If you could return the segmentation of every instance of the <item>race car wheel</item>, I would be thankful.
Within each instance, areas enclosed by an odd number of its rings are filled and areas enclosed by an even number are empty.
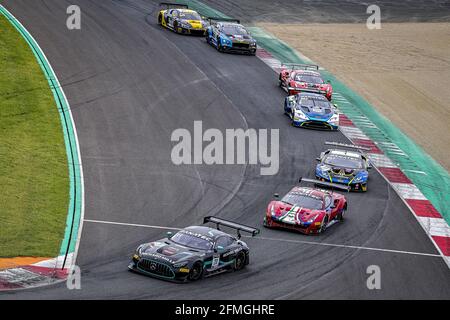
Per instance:
[[[159,14],[158,17],[158,25],[161,25],[162,23],[162,14]]]
[[[339,213],[337,218],[338,218],[339,221],[342,222],[344,221],[344,216],[346,212],[347,208],[347,204],[346,203],[342,211],[342,212]]]
[[[221,44],[220,39],[218,36],[216,40],[217,45],[217,49],[219,52],[223,52],[223,48]]]
[[[291,125],[294,127],[296,127],[294,119],[294,114],[291,112],[289,115],[291,119]]]
[[[243,269],[245,265],[245,259],[246,261],[245,253],[242,251],[240,251],[237,255],[235,259],[235,261],[234,270],[237,271]]]
[[[201,262],[200,261],[196,261],[198,262],[195,262],[189,273],[188,277],[190,281],[194,281],[198,280],[202,277],[203,271],[203,266]]]
[[[320,235],[321,234],[325,232],[327,224],[328,224],[328,216],[325,216],[321,224],[321,226],[319,230]]]
[[[245,264],[246,256],[245,258],[245,253],[241,251],[241,252],[238,253],[235,259],[234,271],[235,270],[240,270],[244,268]]]
[[[177,22],[174,22],[173,25],[173,29],[175,33],[178,33],[178,26]]]
[[[272,226],[272,222],[271,218],[269,221],[266,216],[265,218],[264,216],[263,225],[263,226],[267,228],[271,228]]]

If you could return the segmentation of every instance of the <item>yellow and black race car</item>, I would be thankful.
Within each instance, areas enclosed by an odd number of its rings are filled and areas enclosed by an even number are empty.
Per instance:
[[[158,24],[159,24],[177,33],[184,34],[201,35],[201,36],[205,35],[207,24],[197,12],[188,8],[189,5],[172,3],[162,2],[159,6],[166,6],[166,9],[160,11],[158,15]]]

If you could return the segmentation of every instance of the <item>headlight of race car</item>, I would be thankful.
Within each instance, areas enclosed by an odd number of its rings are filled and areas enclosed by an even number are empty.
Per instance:
[[[136,250],[133,256],[133,260],[135,261],[139,261],[141,258],[142,251],[143,245],[140,245]]]
[[[332,123],[338,123],[339,121],[339,116],[338,114],[334,114],[330,119],[329,122]]]
[[[175,269],[176,268],[180,268],[186,266],[188,263],[188,261],[184,261],[182,262],[176,263],[173,265]]]
[[[141,245],[136,249],[135,253],[136,255],[141,256],[143,247],[143,245]]]
[[[272,204],[271,211],[271,216],[275,216],[275,209],[274,211],[275,206],[273,205]]]
[[[307,120],[308,118],[303,112],[297,109],[296,108],[294,116],[294,120]]]
[[[315,221],[314,220],[318,217],[318,214],[315,214],[315,215],[311,217],[311,218],[307,220],[307,223],[311,223]]]
[[[222,44],[231,45],[231,41],[227,39],[222,38],[221,40]]]

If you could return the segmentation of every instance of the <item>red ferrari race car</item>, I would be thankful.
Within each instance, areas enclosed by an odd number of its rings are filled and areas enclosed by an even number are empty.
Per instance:
[[[322,233],[329,227],[337,222],[343,221],[345,213],[347,209],[347,199],[342,195],[333,191],[334,188],[349,191],[349,187],[310,179],[304,179],[300,178],[298,182],[309,182],[320,185],[331,187],[331,191],[306,187],[296,186],[290,191],[280,200],[274,200],[269,203],[264,220],[264,226],[270,228],[281,228],[299,231],[305,234],[317,234]],[[279,198],[278,193],[273,196]]]
[[[319,67],[316,65],[294,64],[282,64],[279,76],[279,86],[285,90],[290,95],[294,95],[301,92],[308,92],[322,94],[330,101],[331,101],[333,89],[329,81],[324,81],[321,75],[318,71]]]

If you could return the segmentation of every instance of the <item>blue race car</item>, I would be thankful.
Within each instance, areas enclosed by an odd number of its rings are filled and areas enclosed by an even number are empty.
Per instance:
[[[293,126],[318,129],[331,130],[337,130],[339,126],[339,115],[335,106],[336,105],[331,104],[326,97],[320,94],[312,93],[302,92],[295,95],[292,95],[285,98],[284,111],[291,119]]]
[[[360,152],[337,149],[329,149],[321,153],[320,157],[315,160],[321,162],[316,166],[315,173],[317,180],[333,183],[345,184],[350,187],[352,191],[367,191],[367,187],[369,175],[368,170],[372,168],[372,165],[366,155],[361,152],[361,150],[370,150],[370,148],[361,147],[352,145],[334,142],[327,142],[324,144],[355,149],[358,149]]]
[[[247,29],[242,25],[241,25],[239,20],[233,19],[208,18],[209,24],[210,24],[206,31],[206,41],[213,46],[220,52],[237,52],[246,53],[255,56],[257,47],[256,40],[253,39]]]

